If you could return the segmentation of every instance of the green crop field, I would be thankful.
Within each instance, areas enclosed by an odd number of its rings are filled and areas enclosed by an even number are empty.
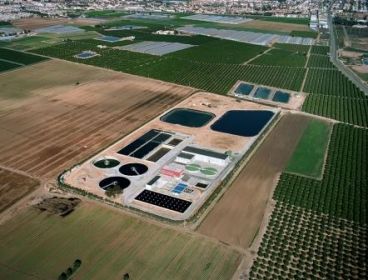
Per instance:
[[[0,45],[1,47],[5,47],[17,50],[27,50],[49,46],[51,44],[51,40],[48,37],[44,36],[31,36],[33,37],[20,38],[22,39],[15,40],[8,42],[4,42],[4,43]]]
[[[297,51],[291,51],[283,49],[272,49],[272,50],[251,61],[250,64],[259,65],[277,66],[298,67],[303,67],[306,63],[307,58],[305,53],[300,53]]]
[[[356,98],[343,98],[336,96],[315,94],[311,94],[307,96],[307,97],[303,105],[302,110],[313,114],[335,119],[344,122],[361,126],[366,127],[368,126],[368,97]]]
[[[127,14],[128,13],[114,10],[104,10],[102,11],[89,11],[84,13],[84,15],[88,18],[110,18],[122,16]]]
[[[327,55],[329,47],[319,46],[308,46],[285,44],[276,44],[273,49],[261,55],[246,65],[238,65],[267,50],[267,48],[202,36],[179,36],[175,35],[165,36],[155,35],[151,33],[158,25],[152,22],[148,29],[132,31],[137,37],[136,42],[143,40],[182,42],[197,45],[195,47],[166,55],[161,57],[113,49],[114,46],[129,44],[131,42],[103,43],[109,47],[105,49],[100,49],[96,46],[102,43],[97,40],[71,40],[52,46],[35,50],[34,52],[44,55],[92,65],[189,86],[215,93],[226,94],[238,80],[296,91],[300,90],[307,68],[309,68],[303,90],[308,93],[312,93],[307,99],[303,106],[304,111],[348,122],[352,124],[366,125],[366,115],[359,115],[359,111],[364,110],[358,100],[366,100],[360,90],[331,64]],[[85,60],[77,59],[73,56],[84,50],[92,50],[97,52],[100,56]],[[119,36],[129,36],[131,31],[104,31],[100,26],[90,29],[104,34]],[[342,100],[326,97],[328,95],[345,98]],[[308,61],[307,54],[309,50],[311,54]],[[345,111],[348,107],[352,112]],[[324,101],[327,106],[322,106]]]
[[[323,164],[324,164],[325,154],[327,147],[331,129],[331,125],[329,123],[315,119],[310,122],[297,146],[297,147],[285,171],[290,173],[302,175],[309,177],[319,178],[322,174]]]
[[[227,93],[234,84],[240,80],[294,90],[299,90],[304,76],[304,69],[300,68],[294,69],[290,68],[265,66],[245,65],[221,64],[195,63],[171,58],[173,59],[163,59],[157,63],[153,63],[144,67],[140,67],[139,70],[135,69],[135,74],[180,84],[187,85],[208,91],[223,94]]]
[[[337,123],[334,127],[329,146],[328,156],[322,181],[320,181],[288,174],[283,174],[274,195],[276,200],[316,211],[320,213],[350,220],[362,224],[367,223],[367,209],[366,205],[367,191],[366,187],[368,182],[367,172],[368,156],[366,152],[368,147],[368,130],[361,128],[355,128],[351,126]]]
[[[26,53],[21,52],[13,50],[2,48],[0,48],[0,59],[4,59],[10,61],[12,61],[19,64],[27,65],[47,60],[47,58],[32,54]]]
[[[230,279],[239,265],[241,255],[226,246],[201,237],[176,231],[148,223],[102,206],[82,202],[81,206],[65,218],[41,212],[37,209],[29,209],[9,221],[0,228],[1,247],[0,254],[1,263],[0,270],[0,279],[57,279],[60,274],[77,259],[81,260],[82,264],[75,275],[75,279],[123,279],[124,273],[129,273],[131,279]]]
[[[335,67],[330,60],[329,56],[323,55],[319,55],[311,54],[308,61],[307,67],[314,68],[335,68]]]
[[[327,55],[329,52],[329,47],[325,46],[312,46],[311,50],[311,54]]]
[[[318,34],[318,32],[312,31],[293,31],[289,34],[292,36],[299,37],[314,38],[313,39],[317,38]]]
[[[247,15],[245,16],[251,18],[255,19],[259,19],[265,21],[281,22],[286,23],[292,23],[296,24],[309,25],[310,19],[308,18],[300,18],[282,17],[269,16],[251,15]]]
[[[282,67],[229,64],[222,63],[223,58],[219,59],[220,55],[214,57],[212,63],[188,60],[184,58],[180,58],[181,52],[173,53],[162,57],[112,49],[99,49],[95,46],[100,43],[95,40],[83,40],[79,41],[72,41],[46,48],[35,50],[34,52],[45,55],[107,68],[130,73],[183,85],[187,85],[212,92],[224,94],[227,93],[237,80],[241,80],[293,90],[299,90],[303,80],[305,69],[301,68],[293,69]],[[101,55],[90,59],[82,60],[74,58],[74,56],[84,50],[93,50]],[[227,53],[218,49],[215,43],[203,43],[206,49],[210,44],[213,48],[212,53],[216,50],[224,56]],[[249,48],[254,53],[251,55],[257,55],[258,49],[263,50],[262,46],[255,48]],[[239,44],[225,43],[229,49]],[[222,40],[216,40],[216,43],[222,44]],[[230,60],[237,60],[232,55]],[[249,45],[239,43],[247,48]],[[246,60],[247,53],[244,57]]]
[[[305,92],[321,94],[329,95],[333,95],[342,97],[357,98],[362,98],[364,95],[353,83],[340,72],[338,70],[330,69],[310,69],[308,72],[304,89]]]
[[[196,47],[194,47],[173,53],[171,56],[178,58],[194,61],[202,62],[228,63],[232,64],[243,63],[257,55],[262,53],[269,48],[266,47],[248,44],[225,40],[215,40]]]
[[[280,49],[284,49],[293,52],[305,53],[305,54],[309,51],[310,47],[310,46],[305,45],[289,44],[277,43],[273,45],[275,46],[273,47]]]
[[[367,151],[368,147],[368,130],[337,123],[334,127],[329,148],[328,157],[323,177],[320,181],[286,173],[282,175],[273,197],[277,202],[250,273],[250,279],[282,279],[315,279],[319,278],[348,279],[364,279],[367,271],[366,255],[367,249],[367,209],[366,204],[368,179],[366,167],[368,163]]]
[[[21,65],[13,63],[6,61],[4,61],[0,59],[0,72],[9,70],[14,69],[20,67],[21,67]]]
[[[101,31],[101,34],[115,36],[119,37],[134,36],[137,41],[158,41],[173,42],[177,42],[195,45],[200,45],[208,42],[220,40],[218,39],[200,35],[190,36],[165,35],[159,35],[153,34],[145,29],[141,30],[133,31]]]
[[[0,26],[12,26],[12,24],[10,22],[6,21],[0,21]]]

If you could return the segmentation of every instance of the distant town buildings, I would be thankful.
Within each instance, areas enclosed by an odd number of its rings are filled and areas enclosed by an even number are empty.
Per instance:
[[[159,0],[68,0],[44,0],[40,1],[24,0],[0,0],[0,21],[7,21],[34,16],[61,17],[66,17],[73,13],[79,14],[81,10],[119,10],[129,12],[161,12],[170,13],[174,12],[183,13],[226,14],[242,15],[245,14],[259,14],[276,16],[281,17],[297,17],[310,18],[314,23],[310,25],[314,29],[316,24],[320,26],[326,26],[327,22],[319,16],[326,12],[322,0]],[[367,20],[368,5],[368,1],[364,0],[339,0],[334,2],[332,7],[335,14],[350,13],[362,20]]]

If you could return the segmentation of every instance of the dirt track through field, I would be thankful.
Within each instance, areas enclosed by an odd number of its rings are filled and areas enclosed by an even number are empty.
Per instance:
[[[160,113],[174,105],[192,93],[192,89],[114,72],[96,69],[95,71],[103,71],[98,78],[91,67],[62,62],[51,61],[39,66],[34,66],[33,71],[25,69],[19,72],[13,72],[0,77],[0,84],[4,83],[4,92],[0,94],[0,164],[26,172],[32,175],[46,179],[54,178],[65,169],[92,155],[113,142],[134,130]],[[16,75],[20,80],[32,78],[32,83],[29,90],[18,88],[16,84],[10,86],[6,83],[7,79],[13,79]],[[91,80],[81,77],[76,81],[83,81],[79,84],[67,75],[64,77],[62,72],[70,71],[73,76],[74,68],[85,73],[86,77],[91,74]],[[53,71],[59,71],[61,75],[46,75],[48,67]],[[39,70],[41,75],[33,74]],[[65,79],[65,85],[60,79]]]
[[[288,114],[283,116],[277,125],[270,133],[235,180],[232,185],[203,221],[198,230],[201,233],[220,240],[226,243],[243,248],[249,247],[261,224],[270,194],[276,182],[277,177],[284,168],[292,154],[309,121],[309,117],[292,114]]]

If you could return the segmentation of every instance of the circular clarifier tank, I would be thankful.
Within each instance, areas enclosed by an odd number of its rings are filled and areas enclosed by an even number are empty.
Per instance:
[[[115,176],[113,177],[109,177],[104,179],[99,182],[99,185],[102,189],[107,190],[114,187],[118,187],[122,190],[126,188],[130,185],[130,180],[124,177]]]
[[[121,166],[119,169],[119,172],[124,175],[131,176],[136,176],[141,175],[147,172],[148,171],[148,167],[146,165],[139,163],[132,163]]]
[[[94,166],[98,167],[99,168],[113,168],[119,165],[120,163],[119,161],[113,158],[100,158],[102,159],[97,159],[97,160],[93,162]]]

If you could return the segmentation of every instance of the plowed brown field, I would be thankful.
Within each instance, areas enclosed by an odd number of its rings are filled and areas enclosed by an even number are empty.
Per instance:
[[[192,93],[192,89],[88,66],[59,61],[50,61],[5,74],[0,76],[0,164],[26,172],[33,175],[48,179],[54,178],[65,169],[86,158],[137,128],[160,113],[174,105]]]
[[[231,186],[205,219],[198,229],[199,232],[215,238],[232,245],[244,248],[248,248],[257,232],[262,221],[269,196],[275,184],[277,177],[286,165],[306,127],[310,119],[306,116],[291,114],[284,115],[277,125],[270,133],[235,180]]]
[[[31,178],[11,172],[7,170],[0,168],[0,213],[13,204],[34,190],[39,186],[39,182]]]

